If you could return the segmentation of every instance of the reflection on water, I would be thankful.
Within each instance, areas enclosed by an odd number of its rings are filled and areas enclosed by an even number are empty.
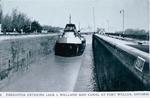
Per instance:
[[[44,92],[50,92],[69,91],[73,91],[78,75],[81,64],[82,56],[76,57],[67,58],[56,56],[52,54],[51,54],[46,57],[44,57],[39,60],[35,63],[31,65],[30,72],[23,76],[18,79],[17,78],[16,76],[15,82],[11,82],[11,84],[4,88],[2,91],[24,91],[35,92],[33,91],[39,92],[37,91]]]
[[[58,56],[54,56],[55,58],[54,57],[56,64],[64,65],[67,64],[75,64],[73,63],[77,64],[81,62],[82,58],[82,56],[70,57],[64,57]]]

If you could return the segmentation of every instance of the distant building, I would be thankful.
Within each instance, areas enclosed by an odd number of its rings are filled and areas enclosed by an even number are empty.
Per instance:
[[[106,32],[105,33],[105,28],[97,28],[97,33],[101,34],[105,34]]]
[[[48,30],[43,30],[40,32],[44,33],[48,33]]]
[[[63,33],[64,30],[62,29],[58,31],[60,31],[60,33]]]

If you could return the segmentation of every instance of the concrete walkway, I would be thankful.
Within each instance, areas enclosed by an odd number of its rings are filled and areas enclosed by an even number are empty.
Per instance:
[[[81,92],[86,92],[97,91],[99,90],[96,82],[95,69],[94,63],[93,60],[93,52],[91,42],[92,44],[92,38],[91,36],[87,36],[89,37],[85,37],[90,40],[87,40],[86,48],[83,56],[82,64],[80,68],[80,70],[78,76],[78,77],[75,88],[74,87],[74,91]]]
[[[130,54],[134,55],[138,57],[139,56],[143,58],[148,62],[149,62],[149,58],[150,58],[149,54],[138,49],[130,46],[128,45],[132,45],[132,42],[129,42],[117,39],[102,35],[96,34],[96,36],[97,36],[109,43],[125,51]]]

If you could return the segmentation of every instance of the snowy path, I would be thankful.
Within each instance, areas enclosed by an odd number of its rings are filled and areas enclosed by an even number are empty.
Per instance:
[[[47,56],[42,58],[35,63],[32,64],[30,69],[28,73],[27,73],[22,77],[18,79],[1,90],[2,91],[9,91],[30,92],[53,92],[58,91],[56,92],[63,91],[86,91],[93,90],[95,83],[92,79],[93,75],[93,69],[91,53],[92,53],[91,46],[91,36],[88,36],[87,39],[88,39],[87,44],[88,42],[86,49],[84,53],[85,54],[81,56],[68,58],[56,56],[53,54]],[[90,62],[85,62],[88,60]],[[85,73],[89,73],[90,74],[85,74]],[[82,81],[81,79],[82,77]]]

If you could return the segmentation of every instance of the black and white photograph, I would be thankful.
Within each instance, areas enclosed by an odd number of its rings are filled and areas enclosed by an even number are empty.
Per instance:
[[[150,95],[150,70],[149,39],[150,19],[149,21],[150,13],[150,0],[0,0],[0,92],[67,92],[107,92],[148,92],[144,94]]]

